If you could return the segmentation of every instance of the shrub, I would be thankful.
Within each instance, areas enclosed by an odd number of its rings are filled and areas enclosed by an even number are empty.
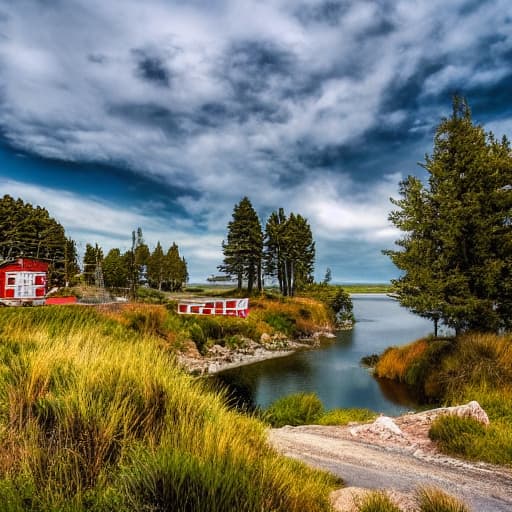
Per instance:
[[[271,404],[266,410],[264,414],[265,419],[274,427],[278,428],[287,425],[297,426],[315,423],[321,416],[324,410],[322,403],[316,394],[312,393],[297,393],[280,398]]]
[[[273,312],[265,315],[264,319],[266,323],[270,325],[276,332],[282,333],[290,337],[294,336],[296,333],[296,319],[291,315],[285,312],[281,313],[273,313]]]
[[[470,512],[470,509],[461,501],[437,488],[421,488],[416,493],[416,501],[417,501],[421,512]]]
[[[428,341],[425,339],[421,339],[402,347],[391,347],[385,350],[380,357],[375,369],[376,376],[396,380],[402,382],[406,382],[406,374],[409,367],[421,357],[428,347]]]
[[[166,295],[162,292],[158,290],[152,288],[142,287],[138,287],[136,293],[136,297],[137,301],[152,304],[166,304]]]
[[[401,510],[398,506],[394,504],[386,493],[382,491],[375,491],[370,493],[369,493],[359,501],[358,505],[358,512],[401,512]]]

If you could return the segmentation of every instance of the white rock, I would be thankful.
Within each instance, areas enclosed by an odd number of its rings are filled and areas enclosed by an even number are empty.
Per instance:
[[[375,420],[374,425],[378,426],[393,433],[394,434],[399,435],[403,435],[403,433],[399,427],[396,424],[392,418],[385,416],[380,416]]]

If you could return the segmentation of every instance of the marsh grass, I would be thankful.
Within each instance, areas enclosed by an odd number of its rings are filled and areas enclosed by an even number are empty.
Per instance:
[[[163,312],[141,318],[135,314],[101,313],[94,308],[66,307],[3,310],[0,322],[0,506],[1,511],[164,510],[231,510],[320,511],[329,510],[328,493],[336,484],[333,478],[277,455],[267,444],[264,423],[228,410],[223,394],[205,390],[203,385],[180,371],[169,353],[161,348],[162,329],[165,336],[167,318]]]

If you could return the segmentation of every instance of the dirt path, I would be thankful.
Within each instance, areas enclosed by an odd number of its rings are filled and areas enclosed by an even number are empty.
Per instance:
[[[343,479],[350,486],[370,488],[391,488],[410,494],[420,486],[436,486],[461,499],[471,506],[474,512],[512,512],[512,471],[482,463],[470,463],[435,453],[431,450],[412,450],[408,447],[397,444],[377,445],[353,439],[349,428],[335,427],[306,426],[302,427],[286,427],[271,430],[269,436],[274,447],[284,454],[301,460],[315,467],[330,471]]]

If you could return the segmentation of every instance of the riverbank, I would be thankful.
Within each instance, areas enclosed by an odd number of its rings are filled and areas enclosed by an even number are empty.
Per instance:
[[[322,339],[330,339],[335,338],[335,334],[330,330],[315,332],[311,338],[295,341],[280,337],[273,339],[269,335],[263,336],[264,343],[258,343],[249,339],[245,339],[243,348],[230,348],[219,345],[212,346],[204,356],[191,346],[186,352],[178,354],[178,361],[186,371],[194,375],[210,375],[230,369],[253,364],[267,360],[289,356],[298,351],[319,348]]]

